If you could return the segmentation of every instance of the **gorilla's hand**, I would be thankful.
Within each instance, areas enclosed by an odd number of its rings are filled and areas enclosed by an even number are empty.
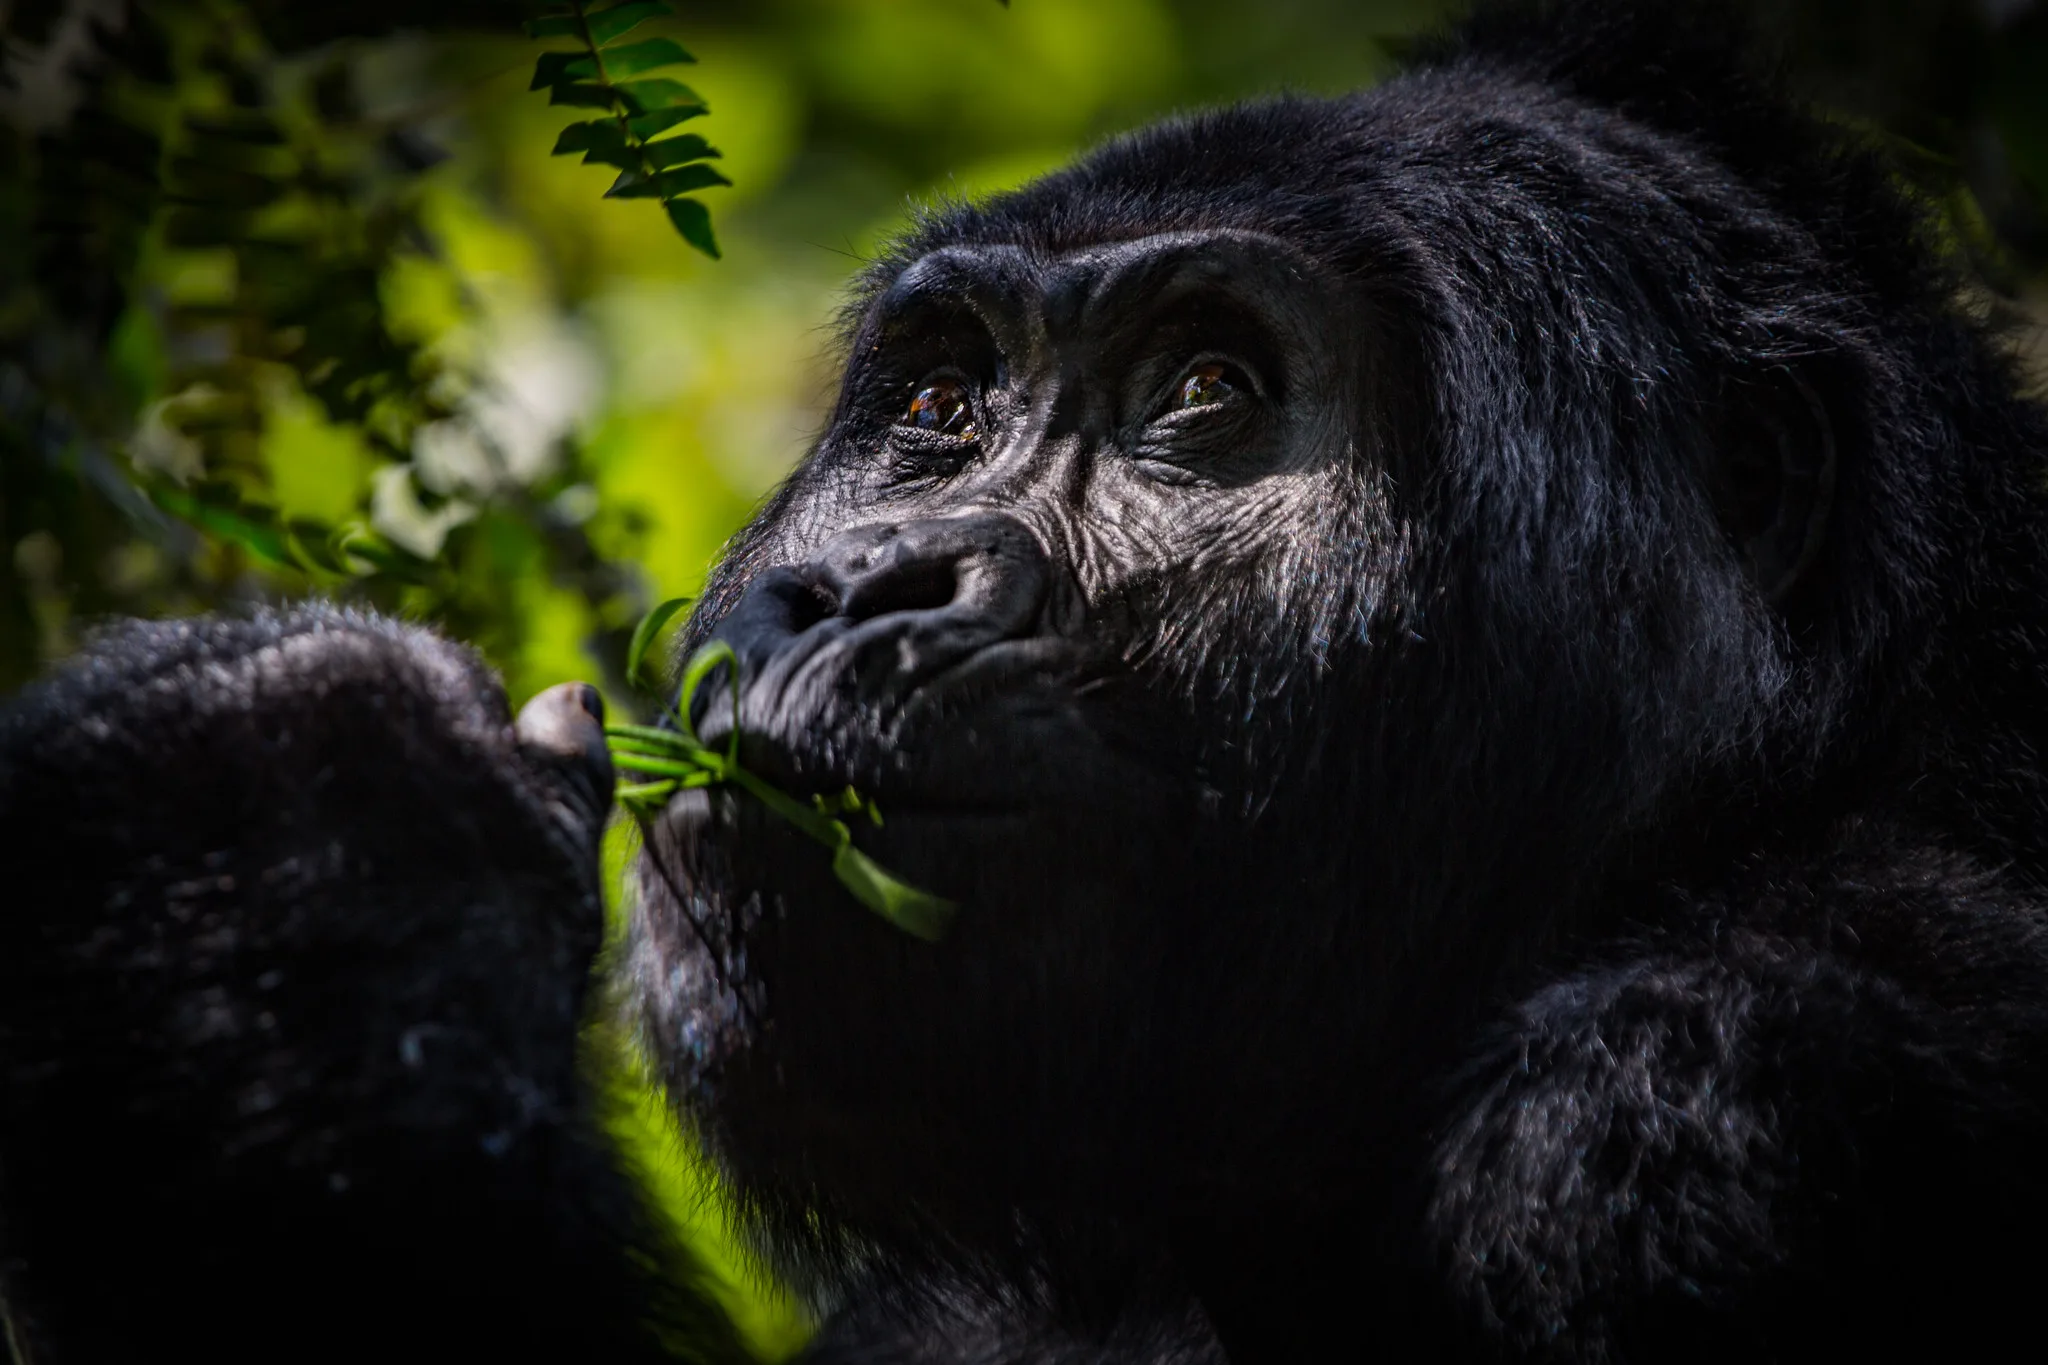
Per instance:
[[[446,1330],[471,1350],[502,1332],[528,1347],[558,1328],[586,1348],[603,1339],[607,1281],[620,1281],[616,1217],[629,1203],[583,1130],[576,1084],[577,1029],[603,922],[596,853],[611,786],[594,692],[573,686],[544,694],[514,723],[497,682],[474,656],[415,627],[316,606],[253,618],[126,625],[15,702],[0,721],[0,819],[11,891],[0,911],[0,1269],[15,1328],[39,1358],[154,1356],[178,1339],[229,1356],[288,1325],[291,1354]]]

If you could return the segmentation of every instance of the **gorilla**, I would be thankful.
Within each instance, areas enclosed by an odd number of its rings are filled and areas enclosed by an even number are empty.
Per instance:
[[[612,788],[595,692],[568,685],[514,716],[478,659],[422,629],[327,605],[117,628],[11,705],[0,740],[8,896],[0,917],[0,1285],[12,1349],[25,1365],[159,1357],[741,1359],[738,1342],[601,1139],[605,1094],[579,1080],[579,1021],[621,1020],[732,1187],[755,1244],[821,1311],[814,1362],[1700,1361],[1983,1356],[2033,1325],[2048,1189],[2048,422],[1924,200],[1853,128],[1807,113],[1707,17],[1525,2],[1488,5],[1389,84],[1342,100],[1283,98],[1163,122],[1018,191],[925,214],[857,285],[840,396],[815,450],[724,555],[678,646],[731,645],[737,685],[700,688],[693,723],[790,793],[862,792],[885,818],[855,837],[879,862],[961,905],[943,941],[906,936],[850,899],[816,846],[729,789],[683,791],[649,823],[625,940],[603,959],[597,842]]]

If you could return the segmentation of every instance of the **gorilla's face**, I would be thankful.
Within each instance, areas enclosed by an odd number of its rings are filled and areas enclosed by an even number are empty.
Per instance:
[[[1209,768],[1243,735],[1186,733],[1118,744],[1122,681],[1172,670],[1169,687],[1211,690],[1195,702],[1208,724],[1236,725],[1214,706],[1240,659],[1213,657],[1218,648],[1268,652],[1263,641],[1223,635],[1250,606],[1270,630],[1311,546],[1335,530],[1353,495],[1357,359],[1346,354],[1339,289],[1278,241],[1244,233],[1165,235],[1036,261],[1014,246],[949,246],[913,262],[874,300],[854,345],[842,401],[821,447],[745,549],[741,599],[712,629],[738,649],[748,675],[740,722],[748,751],[765,770],[812,790],[854,783],[896,812],[942,821],[1081,802],[1128,758],[1180,789],[1218,778]],[[722,734],[731,717],[706,699],[704,728]],[[1123,721],[1157,726],[1157,698]]]
[[[657,879],[653,932],[694,975],[691,1012],[659,1021],[688,1035],[702,1066],[686,1079],[746,1163],[860,1188],[875,1160],[985,1187],[1001,1173],[969,1168],[1022,1145],[1037,1167],[1104,1153],[1103,1134],[1141,1124],[1197,1131],[1228,1077],[1215,1070],[1224,1041],[1291,1013],[1302,983],[1291,965],[1262,987],[1256,967],[1299,955],[1288,900],[1313,893],[1322,869],[1297,865],[1304,827],[1324,818],[1314,794],[1322,680],[1370,613],[1398,539],[1372,484],[1366,360],[1347,287],[1281,242],[1248,232],[1159,234],[1044,258],[1012,246],[945,246],[909,263],[873,297],[855,333],[841,401],[818,450],[729,558],[694,632],[730,641],[743,663],[738,718],[747,765],[798,794],[856,788],[876,801],[886,822],[855,839],[895,872],[961,903],[952,934],[936,945],[910,940],[855,903],[830,877],[825,855],[749,801],[687,796],[670,811],[661,842],[721,958],[716,970]],[[698,725],[717,744],[733,724],[729,692],[702,689]],[[1204,956],[1249,968],[1243,999],[1218,998]],[[1330,582],[1331,547],[1344,547],[1342,583]],[[1186,1067],[1160,1066],[1166,1037]]]

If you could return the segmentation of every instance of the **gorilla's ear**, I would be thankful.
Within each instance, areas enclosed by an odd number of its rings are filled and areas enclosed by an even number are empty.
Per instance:
[[[1813,381],[1781,366],[1757,376],[1727,381],[1722,388],[1707,476],[1717,515],[1767,601],[1783,603],[1817,561],[1828,532],[1837,476],[1837,441],[1826,403]]]

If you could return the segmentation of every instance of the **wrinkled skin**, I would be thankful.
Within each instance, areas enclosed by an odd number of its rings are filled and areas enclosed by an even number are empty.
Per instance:
[[[1459,39],[1367,95],[1253,104],[1142,130],[1019,192],[925,217],[867,274],[850,315],[842,396],[815,450],[723,558],[679,648],[725,640],[740,664],[696,697],[700,733],[800,797],[857,787],[886,817],[854,836],[881,864],[961,905],[949,936],[915,940],[853,901],[815,845],[731,791],[683,793],[654,821],[613,986],[647,1054],[740,1197],[751,1232],[826,1317],[811,1361],[1039,1365],[1398,1358],[1593,1362],[1985,1357],[2031,1323],[2048,1195],[2048,769],[2048,426],[1888,164],[1779,96],[1709,26],[1666,11],[1489,4]],[[223,1361],[400,1353],[653,1358],[652,1320],[697,1360],[736,1360],[738,1343],[641,1210],[573,1085],[575,1028],[600,930],[594,849],[610,773],[590,695],[569,687],[513,716],[476,660],[421,631],[325,608],[115,629],[0,720],[0,820],[29,894],[0,910],[0,1298],[34,1365],[195,1352]],[[148,1275],[107,1264],[100,1230],[119,1223]]]

